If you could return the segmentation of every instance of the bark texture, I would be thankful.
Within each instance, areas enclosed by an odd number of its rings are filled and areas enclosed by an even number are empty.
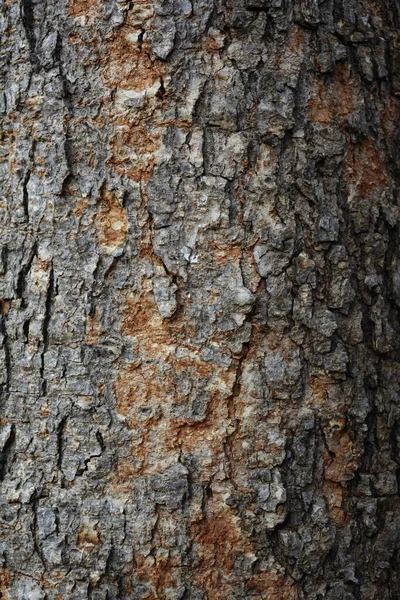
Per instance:
[[[400,6],[396,0],[1,0],[0,270],[1,415],[0,428],[0,598],[11,600],[367,600],[400,598],[400,322],[399,196]]]

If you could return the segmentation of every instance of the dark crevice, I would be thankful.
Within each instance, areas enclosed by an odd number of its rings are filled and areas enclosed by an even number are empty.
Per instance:
[[[56,506],[54,510],[55,531],[55,535],[56,533],[57,537],[60,533],[60,523],[59,512],[59,508]]]
[[[17,298],[21,298],[21,309],[26,308],[27,304],[24,298],[24,294],[26,286],[26,282],[27,276],[31,268],[34,259],[37,255],[38,248],[37,241],[35,241],[32,246],[29,255],[28,260],[25,266],[23,266],[19,272],[18,276],[15,290]]]
[[[84,460],[84,466],[79,468],[76,472],[76,476],[81,476],[88,471],[89,465],[92,459],[97,458],[98,458],[101,456],[101,452],[100,454],[95,454],[90,456]]]
[[[0,398],[2,401],[8,398],[9,393],[10,389],[11,377],[11,356],[10,343],[8,334],[6,326],[6,315],[3,315],[0,324],[0,333],[3,337],[4,363],[6,373],[5,374],[5,381],[0,387]]]
[[[29,44],[29,58],[31,63],[35,70],[35,71],[39,71],[39,62],[38,57],[36,53],[36,39],[34,31],[35,23],[33,7],[33,3],[32,0],[21,0],[20,6],[21,8],[21,17],[22,23],[24,27],[26,36]]]
[[[87,600],[92,600],[93,596],[93,587],[91,582],[88,583],[87,592]]]
[[[5,273],[7,271],[8,263],[8,248],[7,244],[4,244],[1,249],[1,261],[0,259],[1,265],[1,273]]]
[[[249,5],[245,7],[247,11],[256,13],[260,13],[265,12],[263,13],[269,14],[270,10],[269,7],[253,5]]]
[[[31,169],[28,169],[25,174],[23,182],[22,198],[22,202],[25,219],[26,222],[29,223],[29,199],[28,186],[31,176]],[[29,157],[30,165],[34,163],[37,142],[33,138],[29,153]]]
[[[40,560],[42,564],[45,571],[47,571],[47,568],[43,553],[40,542],[39,530],[37,520],[37,512],[39,500],[36,496],[33,500],[32,505],[33,516],[32,520],[31,529],[34,549]]]
[[[165,95],[166,91],[164,84],[164,81],[162,76],[159,77],[160,85],[160,86],[158,90],[155,95],[156,95],[157,98],[162,101]]]
[[[103,436],[102,435],[100,431],[97,431],[96,434],[96,438],[100,446],[102,452],[104,452],[106,448],[106,447]]]
[[[65,426],[70,415],[66,415],[66,416],[62,418],[58,425],[57,430],[57,466],[61,471],[62,465],[64,445],[64,434]]]
[[[29,342],[29,335],[30,321],[29,319],[24,322],[23,327],[24,342],[27,343]]]
[[[46,395],[46,391],[47,383],[44,377],[44,363],[45,355],[48,349],[49,341],[49,326],[51,315],[51,306],[54,293],[54,272],[53,265],[51,265],[50,269],[46,300],[45,307],[45,316],[43,322],[42,335],[43,333],[43,349],[41,355],[41,362],[40,375],[42,382],[42,391],[43,395]]]
[[[121,575],[117,575],[118,596],[118,598],[120,600],[124,600],[126,597],[124,581],[124,577]]]
[[[15,446],[16,433],[15,426],[14,422],[11,426],[8,439],[6,441],[3,448],[0,453],[0,482],[4,481],[6,475],[13,455],[13,451]]]
[[[146,30],[142,28],[139,33],[137,39],[137,45],[140,52],[142,51],[143,42],[145,31]]]
[[[23,208],[25,219],[28,223],[29,221],[29,195],[27,190],[27,186],[29,182],[31,174],[31,170],[28,170],[24,178],[23,183],[23,193],[22,198]]]

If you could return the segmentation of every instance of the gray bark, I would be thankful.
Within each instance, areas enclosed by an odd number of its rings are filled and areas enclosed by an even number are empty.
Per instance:
[[[400,4],[392,0],[1,0],[1,200],[1,250],[0,597],[9,600],[240,600],[367,600],[400,598],[400,515],[399,492],[400,440],[400,260],[398,238],[399,212]]]

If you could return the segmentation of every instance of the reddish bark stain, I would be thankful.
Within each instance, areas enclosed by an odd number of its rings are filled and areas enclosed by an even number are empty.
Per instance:
[[[98,532],[94,528],[90,527],[85,527],[78,533],[78,546],[87,551],[90,552],[97,546],[100,544],[100,538]]]
[[[358,88],[351,72],[351,67],[345,63],[341,63],[336,66],[333,81],[327,84],[320,79],[314,83],[313,92],[313,96],[309,102],[308,107],[308,113],[311,120],[324,125],[328,125],[335,119],[341,120],[353,112],[356,104],[356,95]]]
[[[3,588],[3,587],[7,588],[11,582],[13,578],[13,577],[9,569],[5,568],[0,568],[0,587]]]
[[[303,28],[297,25],[293,25],[289,32],[287,47],[290,52],[294,54],[303,54],[306,41],[306,34]]]
[[[330,517],[334,523],[338,524],[342,524],[346,522],[346,514],[342,507],[345,496],[345,488],[339,483],[326,480],[323,485],[323,492],[327,505]]]
[[[117,85],[121,89],[127,89],[139,92],[149,89],[162,78],[167,77],[167,68],[165,64],[159,60],[152,54],[150,45],[146,41],[139,44],[128,40],[126,36],[130,33],[134,35],[135,31],[127,25],[117,32],[107,41],[107,53],[104,57],[104,78],[105,82],[108,86]]]
[[[359,465],[360,453],[353,442],[348,433],[344,428],[344,419],[339,417],[328,422],[324,429],[328,447],[328,451],[325,454],[325,478],[333,482],[342,483],[347,481],[352,478]]]
[[[99,310],[100,309],[96,308],[95,314],[87,318],[88,325],[86,333],[85,340],[86,344],[91,345],[95,345],[100,343],[102,332],[103,334],[99,321]]]
[[[126,239],[128,228],[128,223],[126,211],[119,200],[109,191],[104,190],[101,192],[99,204],[95,220],[98,244],[108,253],[124,245]]]
[[[389,178],[386,165],[386,160],[385,153],[375,140],[368,139],[359,144],[351,146],[345,158],[345,172],[344,176],[345,180],[352,192],[351,196],[356,195],[364,199],[368,199],[388,185]]]
[[[400,120],[400,102],[398,98],[385,98],[385,104],[383,108],[380,112],[381,120],[381,125],[388,139],[397,138],[397,131],[399,126]]]
[[[256,575],[250,580],[249,585],[251,590],[259,593],[259,598],[264,598],[267,600],[298,600],[299,595],[294,582],[290,577],[285,578],[281,573],[264,572]]]
[[[97,12],[99,9],[99,0],[70,0],[68,8],[69,8],[69,12],[70,16],[76,17],[80,17],[86,15],[90,12]]]
[[[135,15],[135,10],[129,12],[125,24],[106,41],[107,49],[101,61],[104,83],[107,89],[114,90],[116,101],[109,99],[105,108],[109,120],[114,127],[115,132],[110,144],[111,155],[108,162],[120,175],[124,174],[134,181],[149,181],[156,163],[155,154],[161,143],[162,109],[168,92],[165,88],[168,74],[167,66],[153,54],[148,41],[139,42],[135,40],[139,32],[137,26],[131,23]],[[137,94],[142,92],[138,107],[134,110],[125,108],[124,94]],[[144,9],[149,10],[149,6],[144,4]],[[115,102],[120,103],[117,107]]]
[[[232,570],[234,554],[243,551],[243,545],[247,545],[245,541],[245,535],[233,520],[233,516],[230,512],[225,514],[222,512],[217,515],[212,515],[212,518],[192,524],[191,531],[193,542],[197,551],[198,561],[194,570],[193,580],[205,591],[209,599],[224,600],[229,597],[233,578]]]

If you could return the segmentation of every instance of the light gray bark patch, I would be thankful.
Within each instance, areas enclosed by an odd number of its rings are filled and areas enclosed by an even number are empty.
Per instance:
[[[163,318],[169,318],[173,316],[177,309],[176,292],[178,288],[171,280],[169,277],[155,276],[152,280],[154,296],[160,313]]]

